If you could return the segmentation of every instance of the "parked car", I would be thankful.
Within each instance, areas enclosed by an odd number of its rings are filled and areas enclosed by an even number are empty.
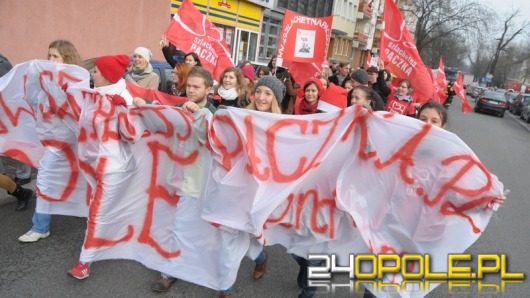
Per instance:
[[[530,94],[519,94],[513,101],[510,107],[510,112],[513,114],[517,115],[521,115],[522,111],[524,107],[530,104]]]
[[[160,82],[158,88],[159,91],[167,93],[172,94],[171,88],[173,83],[172,80],[172,69],[170,65],[165,61],[150,59],[150,62],[153,68],[153,70],[160,78]],[[83,61],[83,67],[89,71],[92,76],[92,74],[94,69],[96,57]],[[90,87],[93,88],[92,78],[90,82]],[[132,56],[130,59],[130,65],[132,65]]]
[[[474,109],[475,112],[483,111],[487,111],[492,112],[496,114],[500,117],[504,117],[504,115],[506,108],[506,100],[503,93],[487,91],[481,95],[477,98],[476,103]]]
[[[466,95],[470,95],[472,96],[477,86],[475,85],[469,84],[466,89]]]
[[[530,105],[528,105],[523,108],[520,118],[524,120],[525,120],[526,123],[530,123]]]
[[[476,86],[473,91],[472,96],[475,100],[475,102],[477,98],[485,89],[486,91],[486,88],[481,86]]]
[[[511,106],[513,103],[513,102],[519,94],[520,93],[514,92],[510,92],[505,94],[506,102],[506,109],[509,110],[510,110]]]

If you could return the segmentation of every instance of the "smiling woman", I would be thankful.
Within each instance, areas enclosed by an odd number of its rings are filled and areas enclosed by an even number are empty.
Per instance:
[[[130,82],[139,86],[146,89],[152,89],[157,90],[159,85],[160,79],[158,75],[154,72],[150,61],[152,54],[150,50],[144,47],[138,47],[134,50],[133,59],[133,64],[128,70],[125,79]]]
[[[281,110],[280,105],[285,95],[286,89],[284,84],[280,80],[275,77],[271,76],[265,76],[260,79],[256,84],[254,91],[254,101],[246,108],[248,109],[279,114],[281,114]]]

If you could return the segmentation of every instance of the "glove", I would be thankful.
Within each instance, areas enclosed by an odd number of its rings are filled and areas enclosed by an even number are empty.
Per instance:
[[[116,94],[111,96],[112,104],[116,106],[121,105],[126,107],[127,105],[126,100],[121,96]]]

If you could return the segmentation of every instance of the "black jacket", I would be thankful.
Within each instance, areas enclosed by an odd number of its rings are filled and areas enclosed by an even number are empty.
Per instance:
[[[171,66],[173,68],[175,67],[176,63],[180,62],[183,63],[186,55],[184,52],[180,50],[176,50],[175,54],[171,54],[171,49],[168,45],[168,47],[162,47],[162,51],[166,60]]]
[[[342,84],[339,85],[339,82],[337,74],[334,75],[329,77],[328,79],[330,83],[334,83],[335,85],[340,86],[343,88],[345,88],[345,83],[351,79],[349,74],[346,76],[342,83]]]
[[[384,79],[384,70],[379,70],[377,79],[375,83],[371,85],[371,88],[379,94],[385,105],[386,105],[388,95],[391,93],[391,90],[387,85]]]

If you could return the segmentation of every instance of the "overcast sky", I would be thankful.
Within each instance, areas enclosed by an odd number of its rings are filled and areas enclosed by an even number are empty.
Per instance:
[[[502,20],[503,15],[519,9],[520,11],[519,21],[528,20],[530,19],[530,1],[526,0],[484,0],[482,4],[489,6],[495,10],[499,15]]]

